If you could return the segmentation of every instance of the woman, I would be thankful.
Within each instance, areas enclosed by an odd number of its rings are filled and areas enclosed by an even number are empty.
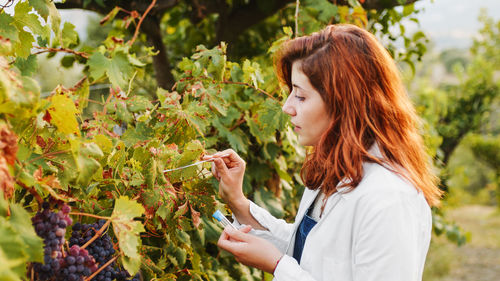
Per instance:
[[[214,160],[212,172],[219,181],[219,194],[232,210],[235,225],[246,225],[237,230],[226,227],[219,240],[218,246],[234,255],[239,262],[274,274],[275,280],[353,280],[408,281],[421,280],[426,255],[430,242],[432,222],[430,206],[438,204],[441,193],[431,172],[429,160],[417,128],[418,119],[400,80],[396,66],[387,52],[369,32],[352,25],[332,25],[319,32],[289,41],[282,48],[275,63],[279,79],[288,86],[291,92],[282,109],[290,116],[301,145],[313,147],[302,167],[301,176],[306,187],[294,223],[290,224],[278,219],[246,198],[241,190],[246,163],[232,150],[221,151],[205,158]],[[228,152],[230,157],[220,157]]]

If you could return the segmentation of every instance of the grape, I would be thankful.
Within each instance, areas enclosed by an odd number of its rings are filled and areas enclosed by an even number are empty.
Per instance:
[[[44,264],[34,263],[34,270],[37,275],[37,280],[49,280],[58,273],[61,267],[62,250],[62,246],[65,242],[64,236],[66,231],[67,219],[71,219],[67,215],[61,211],[56,213],[50,210],[50,203],[45,201],[42,205],[42,210],[36,213],[32,220],[36,234],[44,240]],[[70,206],[65,205],[62,207],[66,210]]]
[[[76,260],[74,256],[68,256],[66,259],[67,264],[72,265],[76,262]]]
[[[68,214],[71,210],[71,207],[67,205],[63,205],[63,207],[61,209],[64,214]]]
[[[88,250],[82,249],[77,245],[74,245],[69,249],[68,254],[64,260],[64,264],[67,266],[57,275],[57,281],[69,280],[83,280],[85,276],[90,276],[93,271],[92,269],[96,269],[95,259],[89,256]]]

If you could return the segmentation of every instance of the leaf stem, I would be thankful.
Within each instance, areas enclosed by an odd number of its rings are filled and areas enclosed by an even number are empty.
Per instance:
[[[80,249],[84,249],[88,246],[94,241],[101,236],[101,235],[104,231],[109,225],[111,221],[112,220],[107,220],[105,224],[101,227],[91,239],[81,247],[80,248]]]
[[[121,255],[118,255],[114,257],[107,262],[96,270],[94,273],[87,278],[84,279],[84,281],[89,281],[91,280],[103,270],[118,258]]]
[[[95,218],[99,219],[103,219],[107,220],[111,219],[109,217],[105,217],[92,214],[77,212],[70,212],[69,215],[86,216]]]
[[[28,161],[28,165],[29,164],[33,162],[42,158],[46,158],[52,156],[60,154],[62,154],[70,152],[70,150],[62,150],[60,151],[56,151],[44,154],[41,155]]]

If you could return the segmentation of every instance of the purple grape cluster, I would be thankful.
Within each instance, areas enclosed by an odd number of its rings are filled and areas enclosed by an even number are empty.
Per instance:
[[[45,201],[42,205],[42,210],[36,213],[32,220],[36,232],[44,241],[44,263],[34,263],[33,268],[36,275],[36,280],[45,281],[82,281],[96,271],[110,260],[115,253],[112,241],[108,234],[103,234],[89,244],[85,250],[80,248],[93,238],[99,229],[103,227],[106,221],[102,220],[92,224],[83,224],[76,222],[72,227],[72,232],[69,242],[70,248],[68,252],[64,252],[65,236],[67,227],[72,225],[72,220],[68,215],[71,209],[68,205],[64,204],[58,212],[51,211],[51,204]],[[98,273],[92,280],[103,281],[141,281],[139,273],[133,277],[125,270],[120,269],[115,262],[112,262]],[[51,202],[55,207],[62,202]]]
[[[87,248],[89,252],[95,259],[99,264],[103,264],[107,262],[112,257],[115,252],[112,242],[108,234],[103,234],[92,242]],[[70,246],[75,245],[83,245],[93,238],[96,233],[106,222],[105,220],[100,220],[96,223],[90,224],[85,224],[75,223],[72,228],[73,230],[71,238],[69,240]]]
[[[61,281],[80,281],[84,279],[84,277],[89,276],[98,269],[94,259],[88,252],[86,249],[82,249],[77,245],[73,245],[69,250],[66,257],[62,259],[60,272],[58,272],[56,280]]]
[[[65,242],[66,227],[72,224],[72,220],[68,215],[71,209],[68,205],[63,205],[60,211],[56,213],[50,210],[50,205],[47,201],[42,204],[42,211],[37,212],[32,221],[37,235],[43,239],[44,243],[44,263],[34,263],[34,270],[38,277],[38,280],[48,280],[57,274],[61,268],[62,248]]]
[[[115,253],[112,241],[108,234],[104,233],[87,246],[88,252],[95,260],[101,266],[107,263],[112,258]],[[76,222],[72,227],[73,232],[69,240],[70,246],[78,245],[81,246],[85,244],[93,238],[99,229],[101,229],[106,222],[105,220],[99,220],[98,222],[91,224],[83,224]],[[141,276],[137,275],[130,279],[129,273],[124,270],[120,270],[114,261],[96,275],[93,279],[99,281],[109,281],[116,280],[121,281],[130,280],[139,281]]]

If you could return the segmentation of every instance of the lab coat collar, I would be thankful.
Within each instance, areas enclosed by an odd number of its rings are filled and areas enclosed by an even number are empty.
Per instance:
[[[372,156],[381,160],[385,159],[384,158],[380,150],[379,146],[377,142],[376,142],[369,148],[368,153]],[[350,192],[351,187],[337,187],[337,192],[341,195],[343,199],[348,199],[352,196],[353,192],[351,190]],[[374,167],[374,165],[378,165],[378,164],[370,162],[364,162],[362,166],[363,166],[363,174],[367,174],[368,171]],[[339,186],[347,182],[347,179],[344,178],[343,180],[339,182],[338,186]],[[325,206],[325,212],[326,210],[326,206]]]

